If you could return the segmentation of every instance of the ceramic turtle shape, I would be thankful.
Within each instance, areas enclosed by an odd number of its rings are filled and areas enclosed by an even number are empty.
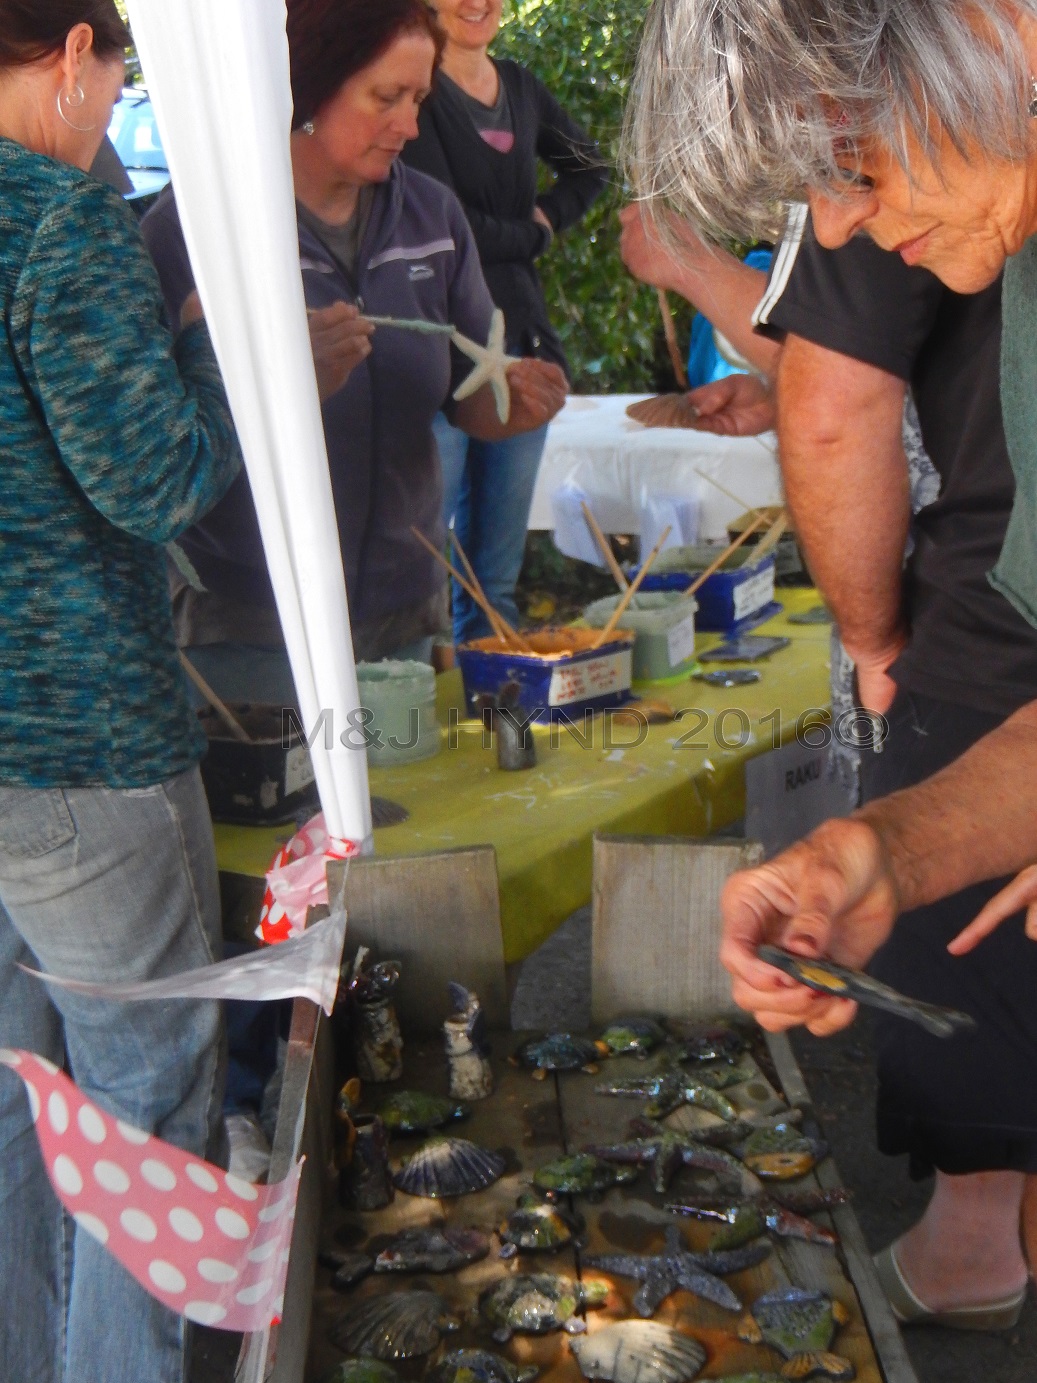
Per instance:
[[[425,1383],[532,1383],[539,1373],[539,1369],[532,1365],[520,1367],[496,1354],[486,1350],[458,1350],[447,1354],[426,1377]]]
[[[789,1287],[764,1294],[755,1301],[749,1314],[742,1318],[738,1330],[739,1339],[754,1344],[765,1343],[787,1360],[782,1370],[783,1377],[800,1380],[819,1376],[835,1380],[849,1380],[855,1378],[855,1368],[850,1360],[828,1351],[838,1327],[851,1319],[847,1308],[821,1291],[794,1287]]]
[[[827,1153],[827,1145],[821,1140],[802,1133],[793,1123],[783,1122],[770,1127],[755,1130],[737,1149],[738,1154],[749,1168],[764,1180],[783,1180],[794,1179],[809,1173]]]
[[[599,1040],[605,1044],[611,1055],[634,1055],[640,1058],[646,1057],[656,1048],[666,1041],[666,1032],[656,1020],[645,1017],[619,1018],[608,1025],[602,1032]]]
[[[556,1071],[582,1070],[595,1075],[598,1061],[610,1053],[605,1043],[577,1036],[567,1032],[560,1032],[529,1040],[520,1046],[509,1060],[513,1064],[531,1068],[534,1079],[544,1080],[549,1072]]]
[[[561,1157],[538,1168],[533,1177],[533,1184],[551,1200],[565,1194],[582,1195],[590,1198],[599,1197],[614,1186],[631,1182],[637,1178],[638,1168],[609,1162],[588,1152]]]
[[[377,1112],[387,1130],[392,1134],[406,1134],[430,1132],[457,1120],[467,1117],[468,1111],[464,1105],[445,1097],[412,1090],[401,1090],[387,1096],[380,1104]]]
[[[602,1281],[580,1282],[562,1275],[541,1274],[520,1274],[505,1278],[482,1294],[479,1299],[479,1312],[493,1328],[493,1339],[499,1343],[506,1343],[514,1333],[540,1335],[560,1330],[575,1334],[586,1330],[586,1323],[577,1313],[583,1309],[603,1306],[608,1293],[608,1285]]]
[[[506,1258],[514,1257],[518,1252],[556,1252],[570,1243],[581,1226],[574,1217],[558,1209],[556,1205],[531,1195],[523,1195],[516,1206],[498,1227],[497,1232],[502,1244],[499,1257]]]
[[[391,1366],[369,1358],[342,1360],[337,1366],[321,1377],[320,1383],[400,1383],[400,1375]]]

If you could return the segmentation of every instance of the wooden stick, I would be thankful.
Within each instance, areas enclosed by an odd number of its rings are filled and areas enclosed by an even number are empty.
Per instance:
[[[181,662],[189,678],[203,697],[217,714],[235,739],[242,743],[249,744],[254,742],[237,719],[184,653],[181,649],[179,653]]]
[[[507,638],[500,615],[491,605],[478,579],[470,562],[454,532],[450,529],[449,538],[454,548],[463,565],[466,574],[472,587],[475,591],[490,622],[494,632],[502,643],[507,643]]]
[[[786,509],[782,509],[778,517],[753,551],[749,564],[755,566],[777,546],[788,526],[788,514]]]
[[[694,467],[696,473],[721,493],[742,507],[743,511],[755,515],[764,512],[762,508],[757,506],[752,506],[728,489],[715,479],[697,467]]]
[[[695,580],[684,592],[684,596],[693,596],[706,580],[717,572],[734,552],[746,542],[766,521],[766,516],[760,514]]]
[[[535,652],[525,639],[497,612],[489,604],[484,595],[480,601],[474,589],[467,580],[454,566],[416,527],[412,526],[411,530],[414,535],[436,560],[440,562],[459,584],[481,608],[493,626],[494,620],[499,620],[502,627],[509,640],[514,641],[522,651],[533,654]]]
[[[677,383],[682,390],[688,390],[689,380],[677,339],[676,325],[665,289],[659,288],[657,292],[666,342]]]
[[[625,592],[630,584],[617,561],[607,538],[598,524],[592,512],[586,502],[581,501],[581,509],[603,557],[621,592]]]
[[[591,645],[592,650],[601,646],[612,634],[657,558],[671,531],[671,526],[667,526],[646,560],[642,564],[634,581],[630,584],[609,621]]]

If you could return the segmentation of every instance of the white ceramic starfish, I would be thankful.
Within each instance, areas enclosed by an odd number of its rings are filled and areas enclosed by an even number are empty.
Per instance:
[[[452,337],[453,344],[475,363],[475,367],[454,393],[454,400],[459,401],[471,396],[488,381],[493,391],[498,415],[502,424],[507,424],[510,418],[511,396],[506,371],[517,359],[508,355],[505,348],[505,321],[503,311],[495,309],[486,346],[481,346],[456,330]]]

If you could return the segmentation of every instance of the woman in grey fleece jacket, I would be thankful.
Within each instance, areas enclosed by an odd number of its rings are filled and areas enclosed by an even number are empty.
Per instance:
[[[292,144],[303,276],[312,329],[356,652],[361,659],[428,654],[432,636],[446,625],[443,573],[411,532],[413,525],[438,547],[443,545],[442,484],[431,424],[442,407],[474,434],[495,439],[543,425],[562,406],[566,381],[558,367],[541,361],[518,361],[509,372],[514,404],[508,426],[500,424],[488,386],[456,406],[450,394],[471,367],[446,338],[371,326],[362,313],[449,322],[475,340],[486,340],[493,309],[467,222],[453,193],[399,164],[398,154],[417,131],[417,110],[430,89],[438,56],[438,32],[422,0],[289,0],[288,21],[295,114]],[[181,641],[218,690],[231,698],[290,700],[290,681],[248,485],[243,478],[182,543],[207,591],[181,590],[177,599]],[[191,274],[171,192],[161,199],[143,225],[172,314],[191,288]]]

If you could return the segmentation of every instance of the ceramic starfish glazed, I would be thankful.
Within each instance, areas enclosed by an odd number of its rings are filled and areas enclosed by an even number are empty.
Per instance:
[[[503,311],[495,308],[487,344],[483,347],[455,329],[452,338],[454,345],[474,362],[475,367],[454,393],[455,402],[472,396],[486,383],[490,383],[494,396],[498,415],[502,424],[509,422],[511,407],[511,396],[506,369],[517,360],[507,354],[505,346],[505,321]]]

